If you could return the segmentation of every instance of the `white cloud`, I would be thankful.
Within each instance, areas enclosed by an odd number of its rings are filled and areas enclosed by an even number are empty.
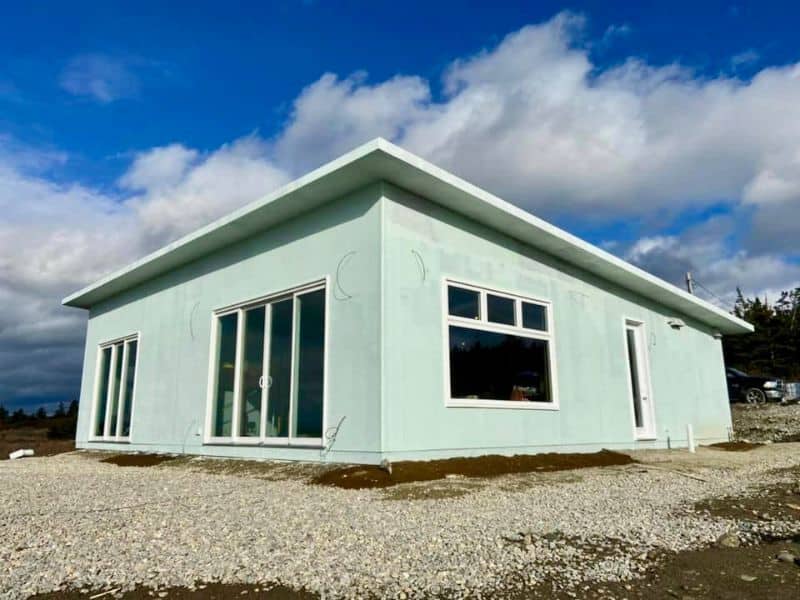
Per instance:
[[[149,239],[163,243],[209,222],[249,202],[253,201],[289,181],[286,173],[275,166],[268,157],[268,145],[254,134],[225,145],[209,155],[201,156],[195,151],[176,145],[155,149],[138,155],[131,168],[120,181],[124,186],[137,189],[141,192],[127,201],[136,214]]]
[[[137,155],[120,181],[121,193],[113,196],[79,184],[55,184],[47,177],[48,167],[66,157],[13,144],[14,152],[0,152],[0,286],[0,361],[7,366],[0,375],[0,400],[27,395],[36,397],[77,392],[86,314],[60,306],[60,298],[170,240],[267,193],[286,181],[288,177],[265,159],[266,143],[251,135],[206,154],[177,145],[158,148]]]
[[[366,141],[379,136],[394,139],[401,138],[405,127],[425,118],[430,96],[427,83],[419,77],[396,77],[376,85],[367,84],[363,73],[343,79],[328,73],[302,91],[294,103],[290,121],[274,143],[277,161],[295,173],[310,169]]]
[[[787,256],[798,252],[800,200],[800,65],[764,68],[750,79],[701,76],[678,64],[652,65],[634,57],[607,69],[594,64],[581,17],[564,12],[546,23],[522,28],[493,47],[453,62],[444,72],[440,88],[411,73],[371,83],[365,74],[342,76],[329,73],[307,86],[295,99],[288,122],[268,141],[253,133],[208,152],[173,143],[139,152],[111,192],[73,183],[54,183],[47,170],[69,158],[58,151],[24,148],[0,136],[0,301],[10,308],[0,315],[0,355],[30,366],[0,374],[0,396],[74,389],[79,373],[82,314],[58,306],[60,297],[155,247],[271,191],[288,180],[376,136],[384,136],[543,217],[569,217],[572,222],[599,223],[629,219],[666,225],[684,210],[726,203],[731,217],[709,219],[685,231],[666,235],[651,226],[633,246],[609,239],[605,246],[680,286],[686,269],[727,302],[738,283],[752,294],[799,284],[800,267]],[[66,90],[104,103],[137,93],[140,84],[123,62],[92,54],[72,60],[61,78]],[[53,352],[54,340],[69,351]]]
[[[139,79],[130,68],[127,61],[102,54],[84,54],[72,58],[61,73],[60,84],[63,89],[72,95],[89,97],[98,102],[105,104],[123,98],[136,96],[141,88]]]

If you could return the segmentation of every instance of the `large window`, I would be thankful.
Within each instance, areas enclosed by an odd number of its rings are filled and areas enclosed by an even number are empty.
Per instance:
[[[537,300],[454,282],[446,282],[448,343],[448,406],[475,406],[521,408],[557,408],[553,356],[552,322],[549,303]]]
[[[214,317],[207,442],[212,443],[253,443],[315,445],[322,444],[324,409],[326,296],[324,283],[318,283],[218,311]]]
[[[91,439],[98,441],[128,441],[130,437],[132,411],[134,396],[137,358],[139,339],[137,334],[99,345],[98,358],[94,391],[93,416]]]

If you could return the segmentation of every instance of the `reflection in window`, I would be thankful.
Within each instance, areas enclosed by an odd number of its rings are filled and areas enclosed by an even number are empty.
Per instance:
[[[491,294],[487,294],[487,319],[491,322],[500,324],[515,325],[515,299],[498,296]]]
[[[239,427],[239,435],[246,437],[256,437],[260,436],[261,418],[262,392],[261,386],[263,372],[265,308],[261,306],[244,312],[244,333],[243,362],[241,380],[241,405]]]
[[[138,345],[137,337],[134,336],[120,341],[101,346],[100,353],[99,370],[97,374],[96,395],[94,399],[94,420],[91,432],[95,438],[111,441],[124,441],[130,434]]]
[[[480,297],[479,292],[462,288],[452,286],[448,286],[448,297],[449,315],[454,316],[475,319],[480,318]]]
[[[137,356],[138,343],[132,340],[128,345],[127,365],[126,370],[124,391],[121,402],[122,406],[122,430],[121,435],[126,437],[130,434],[131,418]]]
[[[322,436],[324,355],[325,335],[325,290],[318,290],[307,294],[299,295],[297,299],[299,306],[298,359],[296,437],[318,438]]]
[[[209,409],[211,422],[210,438],[227,438],[232,442],[289,443],[299,437],[306,444],[322,440],[323,432],[326,293],[324,287],[309,287],[276,295],[273,299],[249,303],[217,318],[218,343],[213,371],[216,381]]]
[[[522,302],[522,326],[525,328],[543,331],[547,331],[547,323],[546,310],[544,306],[527,302]]]
[[[232,421],[234,394],[236,347],[238,324],[238,316],[236,312],[219,318],[218,335],[218,357],[215,392],[213,430],[215,436],[230,436],[232,429]]]
[[[533,402],[552,402],[549,375],[548,341],[503,333],[499,333],[450,325],[449,330],[450,386],[452,399],[476,399]]]
[[[109,379],[109,371],[111,364],[112,347],[107,347],[102,349],[101,354],[101,361],[99,374],[100,380],[96,402],[94,435],[99,437],[104,435]]]
[[[269,366],[269,378],[267,424],[267,437],[289,437],[289,412],[291,389],[292,348],[292,327],[294,303],[292,298],[271,304],[271,330]]]

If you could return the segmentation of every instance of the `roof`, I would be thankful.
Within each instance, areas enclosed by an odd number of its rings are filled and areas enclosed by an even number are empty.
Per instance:
[[[727,334],[753,332],[753,326],[718,307],[684,291],[577,237],[485,191],[379,137],[363,145],[258,200],[243,207],[199,229],[74,293],[63,299],[63,305],[86,308],[125,290],[284,221],[375,181],[387,181],[474,220],[487,225],[536,248],[684,315],[695,319]]]

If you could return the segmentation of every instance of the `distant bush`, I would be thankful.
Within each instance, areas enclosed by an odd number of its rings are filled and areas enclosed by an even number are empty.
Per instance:
[[[57,439],[74,439],[76,434],[77,420],[77,415],[73,415],[59,418],[55,417],[49,419],[51,423],[48,429],[47,435],[48,439],[54,440]]]

